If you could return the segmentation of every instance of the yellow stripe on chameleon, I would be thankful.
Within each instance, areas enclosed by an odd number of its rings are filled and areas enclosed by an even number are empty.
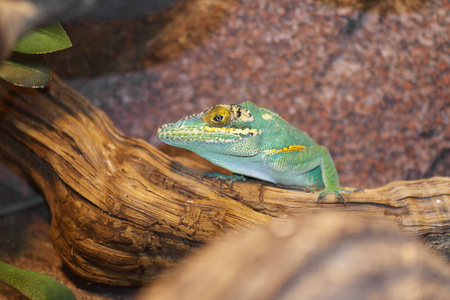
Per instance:
[[[203,131],[216,132],[228,132],[233,133],[240,134],[257,133],[257,129],[248,129],[250,128],[243,129],[229,128],[211,127],[201,127],[202,132]]]
[[[279,149],[269,150],[267,151],[269,155],[272,155],[280,153],[285,153],[297,151],[302,151],[305,147],[306,146],[298,145],[290,145],[290,146],[282,148],[283,149]]]

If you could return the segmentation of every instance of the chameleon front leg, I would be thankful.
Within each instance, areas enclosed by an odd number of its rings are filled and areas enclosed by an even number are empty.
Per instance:
[[[327,148],[323,146],[309,146],[297,153],[297,164],[293,165],[293,170],[297,170],[304,174],[318,167],[320,167],[323,184],[326,188],[313,192],[320,193],[317,201],[319,202],[325,198],[327,194],[334,193],[337,198],[345,203],[345,200],[341,193],[351,193],[362,190],[361,189],[349,190],[345,190],[340,187],[338,174],[335,165]]]
[[[218,180],[222,180],[225,181],[229,180],[229,182],[230,190],[233,186],[233,183],[236,181],[246,181],[246,177],[242,175],[236,174],[229,175],[223,174],[219,172],[210,172],[206,173],[201,173],[199,177],[201,182],[204,177],[210,177],[213,179],[213,183],[214,182]]]

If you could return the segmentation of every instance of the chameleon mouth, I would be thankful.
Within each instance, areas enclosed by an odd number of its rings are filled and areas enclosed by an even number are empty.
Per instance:
[[[171,123],[162,125],[158,130],[157,135],[163,142],[172,142],[206,143],[227,143],[240,141],[253,136],[257,134],[257,129],[250,129],[230,128],[232,127],[225,128],[205,126],[198,127],[182,126],[173,126],[173,123]]]

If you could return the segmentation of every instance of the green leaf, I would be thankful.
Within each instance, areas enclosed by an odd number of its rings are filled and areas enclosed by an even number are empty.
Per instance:
[[[72,44],[69,38],[63,28],[59,23],[58,23],[38,28],[24,36],[20,39],[13,50],[13,51],[26,54],[41,54],[53,52],[68,48],[72,46]]]
[[[76,296],[63,284],[54,278],[44,274],[20,268],[1,262],[0,263],[0,281],[10,286],[18,291],[23,295],[29,299],[65,300],[76,300]]]
[[[48,67],[43,56],[41,55],[26,55],[14,52],[10,60],[0,63],[0,77],[13,84],[20,86],[38,88],[44,87],[51,79]]]

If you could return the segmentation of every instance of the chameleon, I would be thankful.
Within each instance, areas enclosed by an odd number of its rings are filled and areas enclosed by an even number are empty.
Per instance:
[[[216,165],[233,172],[233,175],[213,175],[223,179],[238,180],[245,180],[245,176],[283,185],[303,187],[313,192],[319,193],[318,202],[325,199],[328,194],[335,194],[338,199],[345,203],[342,193],[353,193],[361,189],[345,190],[340,187],[338,173],[329,151],[326,147],[319,145],[304,132],[288,123],[279,115],[267,109],[259,107],[250,101],[239,104],[228,105],[224,104],[216,105],[200,113],[191,115],[175,122],[162,125],[158,128],[157,137],[164,143],[192,151]]]

